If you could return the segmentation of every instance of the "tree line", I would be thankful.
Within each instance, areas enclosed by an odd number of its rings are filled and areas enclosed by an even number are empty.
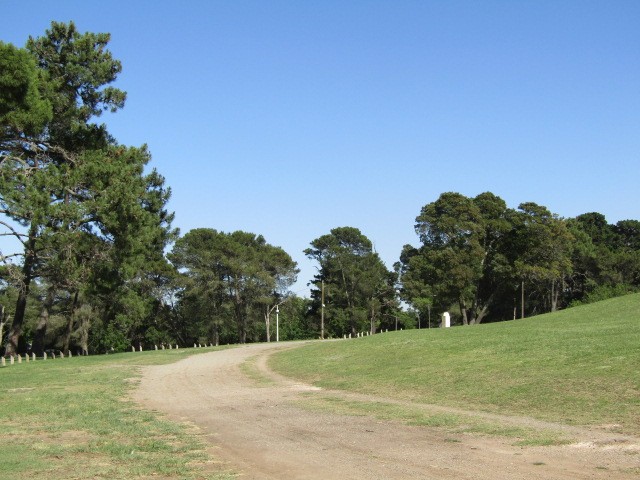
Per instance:
[[[264,236],[242,231],[227,233],[210,228],[193,229],[181,237],[166,206],[171,194],[162,176],[148,165],[152,158],[146,146],[122,146],[98,120],[102,112],[123,109],[127,93],[111,86],[123,68],[108,49],[109,34],[79,33],[74,24],[53,22],[43,37],[29,38],[24,49],[0,42],[0,236],[12,239],[13,251],[4,245],[0,254],[0,338],[6,355],[29,350],[40,355],[48,349],[86,353],[120,351],[143,345],[244,342],[333,337],[383,329],[416,328],[438,325],[431,312],[451,311],[453,322],[466,325],[520,318],[626,293],[640,289],[640,221],[627,220],[609,224],[601,213],[589,213],[563,220],[543,206],[528,201],[513,209],[490,191],[471,198],[451,191],[421,208],[415,223],[418,245],[405,245],[394,268],[388,269],[373,248],[371,241],[357,227],[338,227],[310,242],[304,254],[319,265],[307,299],[290,292],[298,273],[296,262],[282,248],[268,244]]]

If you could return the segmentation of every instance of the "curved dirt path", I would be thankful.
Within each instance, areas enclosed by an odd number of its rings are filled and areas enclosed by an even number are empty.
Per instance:
[[[558,447],[515,447],[507,440],[491,437],[447,433],[441,430],[413,426],[361,416],[349,416],[318,412],[296,406],[302,395],[326,395],[316,387],[300,384],[268,371],[265,359],[274,351],[300,344],[255,344],[197,355],[170,365],[146,367],[134,397],[143,406],[163,413],[173,420],[192,423],[202,430],[211,445],[211,456],[222,461],[226,468],[239,473],[241,479],[359,479],[490,479],[494,480],[535,479],[640,479],[640,446],[638,440],[589,430],[570,429],[575,444]],[[257,368],[271,381],[260,382],[246,376],[240,366],[255,355]],[[368,397],[330,392],[334,395],[390,403],[389,399]],[[523,419],[516,422],[536,424]]]

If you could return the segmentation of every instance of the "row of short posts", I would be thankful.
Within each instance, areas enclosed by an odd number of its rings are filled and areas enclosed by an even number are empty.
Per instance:
[[[170,343],[167,347],[163,344],[161,344],[160,347],[158,345],[154,345],[154,351],[170,349],[168,350],[174,349],[178,350],[180,347],[176,344],[175,346],[171,344]],[[194,343],[193,348],[204,348],[211,347],[215,346],[212,343],[208,345],[206,343],[203,345],[199,343]],[[137,351],[142,352],[143,350],[142,345],[139,345],[138,350],[133,346],[131,348],[132,352],[136,352]]]
[[[451,328],[451,317],[447,311],[442,314],[442,325],[441,323],[442,328]],[[356,333],[355,338],[359,338],[366,337],[373,334],[369,332]],[[350,333],[349,335],[343,335],[342,339],[352,338]],[[389,328],[383,332],[382,331],[379,333],[389,333]],[[399,330],[402,331],[402,329]]]
[[[20,364],[23,362],[23,357],[19,354],[9,356],[9,365]],[[24,355],[24,362],[29,363],[30,361],[35,362],[37,357],[34,352],[31,355],[27,354]],[[0,361],[0,365],[4,368],[7,364],[7,359],[3,356]],[[45,351],[41,360],[46,360],[49,358],[47,353]],[[51,358],[53,359],[57,358],[55,352],[51,352]],[[59,352],[59,358],[65,358],[64,352]],[[72,359],[73,354],[69,351],[68,357]]]
[[[356,333],[356,337],[352,337],[352,333],[346,334],[343,335],[343,339],[360,338],[362,338],[366,336],[372,336],[373,334],[367,331],[363,332],[360,332]],[[388,333],[388,329],[386,329],[386,330],[378,332],[379,333]]]
[[[14,356],[10,356],[8,361],[9,365],[20,364],[23,362],[23,357],[19,354]],[[168,349],[163,343],[159,349],[158,345],[154,345],[155,350],[176,349],[177,351],[180,347],[176,343],[175,347],[171,344],[168,345]],[[33,352],[30,357],[29,353],[24,355],[24,362],[36,361],[36,356]],[[207,345],[206,343],[203,345],[199,343],[194,343],[194,348],[200,348],[213,347],[213,344]],[[7,366],[7,360],[3,355],[0,360],[0,366],[4,367]],[[42,360],[48,360],[48,355],[45,351]],[[55,352],[51,352],[51,358],[53,359],[57,358]],[[64,352],[59,352],[59,358],[65,358]],[[138,348],[139,353],[143,351],[141,344]],[[67,357],[72,358],[72,354],[70,350]],[[132,345],[132,352],[136,352],[136,348]]]
[[[450,328],[450,315],[448,312],[444,312],[442,316],[442,325],[441,323],[442,328]],[[370,332],[358,332],[354,338],[361,338],[372,335]],[[350,333],[347,335],[343,335],[343,339],[352,338],[352,334]],[[388,329],[384,330],[379,333],[388,333]],[[399,330],[402,331],[402,329]]]

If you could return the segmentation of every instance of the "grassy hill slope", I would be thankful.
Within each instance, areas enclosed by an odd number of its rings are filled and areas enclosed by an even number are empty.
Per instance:
[[[527,319],[469,327],[393,332],[357,339],[318,343],[272,356],[271,367],[284,373],[325,388],[342,389],[420,402],[513,415],[523,415],[573,425],[606,425],[624,433],[640,435],[640,293]]]

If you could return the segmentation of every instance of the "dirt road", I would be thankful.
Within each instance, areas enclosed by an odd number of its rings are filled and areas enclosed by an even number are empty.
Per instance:
[[[364,416],[349,416],[319,412],[300,407],[300,400],[315,395],[344,395],[339,392],[325,392],[310,386],[296,383],[266,369],[266,358],[284,344],[254,344],[195,356],[170,365],[146,367],[134,398],[143,406],[163,413],[173,420],[193,423],[207,435],[213,457],[221,459],[227,468],[239,473],[241,479],[378,479],[509,479],[640,479],[640,441],[598,431],[571,429],[574,444],[549,447],[519,447],[511,445],[513,440],[482,436],[457,434],[424,427],[414,427]],[[261,382],[244,374],[241,366],[246,360],[257,356],[256,366],[270,382]],[[388,399],[367,397],[368,401],[388,402]]]

